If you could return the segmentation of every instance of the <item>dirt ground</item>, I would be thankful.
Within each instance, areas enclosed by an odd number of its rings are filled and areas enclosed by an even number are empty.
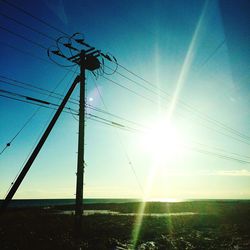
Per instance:
[[[81,241],[82,249],[120,249],[190,249],[250,249],[250,202],[195,202],[173,204],[159,203],[146,203],[145,212],[148,216],[143,217],[138,235],[138,239],[135,244],[134,236],[136,229],[139,225],[136,214],[141,204],[137,203],[121,204],[103,204],[85,205],[85,209],[92,210],[108,210],[118,212],[118,214],[94,214],[83,217],[83,229],[81,235]],[[60,206],[62,207],[38,208],[27,208],[11,209],[0,217],[0,249],[55,249],[80,249],[76,243],[74,233],[74,216],[70,214],[62,214],[59,212],[74,209],[71,207]],[[180,212],[191,212],[188,215],[156,216],[161,213],[178,213]]]

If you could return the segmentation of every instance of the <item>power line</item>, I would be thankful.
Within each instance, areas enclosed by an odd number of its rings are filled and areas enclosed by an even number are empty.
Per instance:
[[[250,140],[250,136],[248,136],[244,134],[217,120],[203,113],[194,107],[188,104],[182,100],[178,99],[177,102],[178,103],[182,105],[184,107],[191,112],[193,112],[198,116],[203,119],[204,119],[208,122],[215,124],[220,127],[229,131],[232,133],[236,134],[238,136],[243,138],[247,140]],[[118,64],[121,67],[131,74],[135,76],[151,86],[152,86],[163,93],[169,98],[170,96],[172,99],[172,96],[164,90],[155,86],[155,85],[147,80],[136,74],[122,65]],[[138,86],[139,85],[138,82],[133,80],[128,77],[125,77],[127,79],[134,83],[136,82]],[[119,75],[123,76],[125,75],[120,74],[118,71],[115,73],[119,73]],[[154,92],[150,91],[152,92],[150,93],[156,93]],[[157,92],[156,94],[159,96],[159,95]],[[224,44],[224,42],[220,45]]]
[[[116,85],[134,94],[139,97],[144,99],[153,103],[155,103],[155,101],[135,91],[121,84],[116,81],[110,79],[104,76],[102,76],[103,78]]]
[[[233,133],[240,137],[242,137],[246,140],[250,140],[250,137],[243,134],[236,130],[229,127],[224,124],[209,117],[210,118],[206,120],[209,122],[213,121],[217,125],[222,126],[223,129],[227,129],[230,133]],[[130,70],[120,64],[117,64],[131,74],[142,80],[147,83],[151,86],[155,88],[156,86],[150,82],[139,76]],[[199,111],[195,110],[194,108],[187,104],[182,101],[178,100],[178,102],[184,104],[185,107],[187,107],[193,111],[194,111],[204,118],[205,115],[206,119],[208,116],[203,114]],[[142,87],[147,90],[152,92],[150,89],[143,87],[143,85],[125,76],[119,72],[116,72],[120,75]],[[225,41],[223,41],[215,50],[213,53],[217,53],[215,52],[223,45]],[[29,39],[25,38],[26,37],[20,36],[24,39],[30,42],[35,43]],[[163,92],[169,97],[170,95],[164,91],[160,89]],[[9,30],[8,31],[17,35],[16,33]],[[153,93],[158,95],[158,93],[157,93],[153,91],[154,92]],[[62,31],[59,32],[66,34]],[[41,45],[39,44],[38,44],[35,42],[36,45]],[[36,19],[38,19],[41,21],[40,19],[36,17]],[[24,12],[27,14],[27,13],[25,10]],[[31,28],[30,26],[27,27]],[[133,93],[135,94],[134,90]],[[137,95],[139,94],[137,93],[136,93]]]
[[[37,46],[43,49],[47,50],[47,48],[41,44],[34,41],[28,38],[13,31],[9,29],[2,26],[0,26],[0,30],[1,29],[11,34],[23,39],[23,40],[27,40],[26,41],[31,43],[32,44]]]
[[[230,134],[228,134],[225,133],[219,130],[218,129],[223,129],[219,126],[217,129],[212,127],[206,125],[201,122],[199,123],[204,127],[214,131],[217,133],[230,138],[237,141],[245,144],[250,145],[247,138],[239,136],[239,135],[227,129],[223,128],[224,130],[225,130],[229,133],[232,133]],[[110,79],[104,76],[102,76],[103,78],[112,83],[134,94],[139,97],[151,102],[151,103],[158,104],[156,101],[149,98],[127,87],[121,84],[116,81]],[[175,112],[179,117],[184,118],[182,113]],[[240,138],[235,137],[231,135],[232,134],[237,136],[240,137]],[[206,119],[202,119],[200,120],[207,121]],[[211,122],[209,123],[212,123],[214,125],[218,125]]]
[[[98,112],[111,116],[132,124],[138,126],[142,128],[147,129],[144,125],[138,123],[124,118],[122,117],[103,110],[99,108],[97,108],[91,105],[87,104],[86,103],[86,107]],[[48,105],[59,106],[56,104],[50,103],[46,101],[39,99],[41,100],[32,97],[28,97],[28,99],[31,100],[36,101],[43,104]],[[4,92],[5,93],[10,94],[24,98],[25,98],[28,96],[18,94],[18,93],[8,91],[4,90],[0,90],[0,92]],[[229,152],[217,147],[216,149],[222,151],[232,154],[234,154],[243,157],[248,157],[233,153]],[[119,124],[121,123],[113,122],[113,125],[123,127],[124,125]],[[211,146],[195,142],[195,143],[206,147],[210,147],[211,149]],[[73,116],[74,115],[77,113],[73,114],[72,112],[72,108],[67,107],[67,108]],[[93,115],[89,115],[93,118],[97,119],[97,117]],[[25,101],[27,103],[34,104],[29,101]],[[24,100],[16,99],[17,98],[13,99],[16,100],[22,101]],[[42,105],[38,105],[42,107],[48,107],[43,105]],[[135,130],[127,127],[126,130],[130,129],[131,130]],[[51,94],[55,92],[49,91],[48,92]],[[103,119],[103,121],[107,122],[107,121]],[[1,95],[2,97],[4,96],[2,95]],[[77,111],[75,110],[74,110],[75,112]],[[46,89],[43,90],[45,90],[47,91]]]
[[[56,98],[62,100],[63,96],[62,94],[52,91],[49,90],[44,88],[39,87],[33,84],[22,81],[17,80],[12,78],[1,75],[0,74],[0,78],[4,78],[5,79],[9,81],[2,80],[0,79],[0,82],[15,86],[19,87],[20,88],[28,89],[28,90],[44,95],[48,95],[48,93],[50,97]],[[79,101],[78,100],[74,98],[70,98],[69,102],[79,105]],[[7,82],[10,81],[15,82],[15,84],[13,83]],[[19,86],[18,84],[25,85],[23,86]],[[42,91],[46,93],[39,92]],[[38,90],[40,91],[37,91]],[[54,96],[55,95],[57,96]]]
[[[0,89],[0,92],[11,95],[23,98],[29,101],[31,101],[39,103],[45,105],[49,105],[57,107],[60,105],[50,102],[46,101],[42,99],[40,99],[33,97],[25,95],[20,94],[15,92],[8,91],[6,90]],[[65,109],[72,110],[70,107],[65,107]],[[77,112],[77,111],[73,109],[73,111]]]
[[[119,116],[117,116],[111,113],[107,112],[106,111],[99,108],[97,109],[92,106],[88,106],[90,105],[86,106],[93,110],[101,113],[104,114],[114,117],[129,123],[134,124],[144,129],[145,130],[139,132],[146,132],[150,129],[149,128],[144,126],[144,125],[138,123],[124,118]],[[206,147],[209,149],[221,151],[226,153],[234,155],[245,158],[250,158],[249,156],[247,156],[228,151],[219,147],[212,146],[202,143],[192,140],[191,142],[196,144],[197,145],[201,146]]]
[[[39,103],[31,102],[26,100],[22,100],[18,98],[14,98],[9,96],[4,95],[0,95],[2,97],[18,101],[23,102],[34,105],[39,106],[39,108],[33,112],[33,113],[26,121],[12,138],[6,145],[2,150],[0,153],[0,155],[6,150],[17,137],[21,132],[32,120],[36,114],[37,114],[41,107],[48,108],[52,108],[50,109],[56,110],[56,108],[51,107],[43,105]],[[49,93],[48,97],[54,93],[53,91],[54,91],[55,91],[67,76],[69,72],[69,70],[57,84],[54,89],[54,90],[50,92]],[[69,112],[64,110],[63,112],[69,113],[72,114],[72,110],[70,109],[69,108]],[[76,114],[77,116],[77,113]]]
[[[182,146],[190,150],[198,152],[203,154],[212,155],[218,158],[229,160],[236,161],[243,164],[250,164],[250,161],[245,160],[243,159],[235,158],[235,157],[219,153],[202,149],[196,147],[192,147],[185,145]],[[130,127],[126,127],[125,125],[118,123],[121,126],[116,126],[112,120],[107,119],[103,119],[103,118],[98,116],[94,116],[90,114],[87,115],[89,115],[88,119],[101,123],[106,125],[124,130],[130,132],[137,133],[142,131],[134,130],[134,129]]]
[[[47,22],[36,16],[24,9],[6,0],[3,0],[1,1],[8,5],[20,11],[36,20],[53,29],[60,33],[65,34],[63,35],[69,36],[68,34],[56,27]]]
[[[206,121],[226,130],[231,133],[244,139],[245,140],[250,140],[250,137],[247,136],[236,130],[231,128],[220,122],[210,117],[209,120],[205,115],[200,112],[196,111],[196,115],[201,119]],[[141,97],[155,103],[152,99],[146,98],[140,94],[136,93],[138,92],[133,91],[127,87],[123,86],[123,85],[118,83],[103,76],[106,80],[110,81],[119,86]],[[188,108],[186,104],[184,108],[187,109],[185,110],[192,113],[193,111],[190,107]],[[158,93],[154,92],[153,92],[148,89],[150,92],[158,95]],[[130,79],[131,78],[126,77],[126,79],[129,79],[133,82],[135,82],[135,81]]]
[[[52,25],[45,21],[35,16],[29,12],[12,3],[11,3],[8,1],[4,0],[5,3],[13,7],[37,20],[59,32],[63,34],[68,36],[68,34]],[[125,67],[120,64],[118,64],[120,67],[124,69],[131,74],[135,76],[143,81],[147,83],[151,86],[155,88],[156,86],[142,77],[141,77]],[[217,123],[217,125],[219,124],[225,128],[230,129],[229,130],[229,131],[237,133],[238,136],[244,136],[244,139],[249,139],[250,137],[244,135],[238,131],[227,126],[225,127],[225,124],[222,123],[213,119],[213,121]],[[219,49],[225,42],[225,40],[223,40],[216,48],[208,58],[206,61],[206,62],[210,60],[210,59]],[[40,45],[40,44],[35,43],[29,39],[25,38],[26,37],[20,36],[24,39],[37,45],[41,47]],[[15,19],[14,21],[26,26],[27,28],[31,28],[30,26],[26,25]],[[16,33],[11,31],[4,28],[2,28],[9,32],[14,33],[16,36],[17,34]],[[129,79],[129,78],[119,73],[119,74],[127,79]],[[164,91],[165,94],[169,96],[171,96],[169,94]],[[37,32],[36,28],[35,30],[34,28],[33,30]],[[47,35],[43,33],[43,35],[47,36],[48,37]],[[190,108],[190,105],[187,106]],[[54,38],[49,37],[52,39]],[[42,47],[45,48],[43,45]],[[134,82],[136,81],[131,80]],[[203,115],[205,114],[200,113]],[[195,110],[196,112],[198,111],[196,110]]]
[[[25,103],[26,103],[42,107],[50,109],[56,110],[56,108],[51,107],[37,103],[25,100],[19,99],[21,98],[11,97],[7,95],[1,94],[0,95],[0,96],[6,98],[18,101]],[[62,111],[68,113],[70,112],[67,111]]]
[[[210,122],[212,121],[216,123],[224,128],[225,128],[232,132],[230,133],[234,133],[238,136],[245,137],[243,138],[249,140],[250,138],[249,136],[247,136],[236,130],[231,128],[228,126],[220,122],[215,120],[208,116],[203,114],[198,110],[194,109],[194,108],[187,104],[182,101],[179,100],[177,101],[192,109],[196,112],[203,116],[208,117]],[[37,20],[59,32],[65,35],[69,36],[68,34],[54,26],[43,20],[35,16],[29,12],[10,2],[6,0],[4,0],[5,3],[13,7]],[[156,86],[142,77],[136,74],[130,70],[120,64],[117,64],[122,68],[126,70],[126,71],[140,79],[145,82],[151,86],[155,88]],[[219,49],[225,42],[225,38],[215,49],[205,62],[209,61],[212,57]],[[164,91],[160,89],[159,90],[164,92],[167,96],[171,96],[169,94]],[[31,28],[30,25],[29,28]]]
[[[139,187],[142,193],[143,194],[144,194],[144,190],[142,186],[135,170],[134,165],[131,159],[123,142],[117,130],[117,136],[120,143],[122,149],[124,153],[130,167],[131,168],[136,180],[137,184]],[[106,111],[105,113],[114,117],[116,116],[116,118],[125,120],[126,121],[135,124],[133,125],[141,126],[138,123],[132,122],[126,119],[122,118],[119,116],[114,115],[109,112],[108,113],[108,108],[104,101],[104,99],[97,85],[95,80],[94,79],[94,83],[100,97],[104,107]],[[97,109],[98,112],[103,112],[103,111],[99,109],[99,110]]]
[[[73,71],[73,70],[68,68],[62,67],[57,64],[54,63],[41,57],[36,55],[36,54],[31,53],[28,51],[23,50],[17,47],[2,41],[0,41],[0,45],[1,44],[12,49],[17,51],[23,54],[27,55],[36,59],[43,62],[48,63],[52,65],[55,65],[66,71],[74,72]]]
[[[51,40],[55,41],[56,40],[52,37],[32,27],[16,19],[5,14],[0,12],[0,15],[6,18],[7,19],[11,20],[16,23],[27,28],[28,29],[32,30],[32,31],[37,33]]]
[[[225,37],[215,48],[210,54],[200,65],[200,69],[205,66],[208,62],[219,50],[225,43],[226,41]]]

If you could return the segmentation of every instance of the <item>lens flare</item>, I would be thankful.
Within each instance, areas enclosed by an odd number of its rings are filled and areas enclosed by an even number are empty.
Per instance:
[[[207,7],[209,1],[206,1],[203,8],[198,22],[195,29],[187,52],[179,75],[176,85],[175,91],[168,111],[167,120],[170,121],[176,105],[182,87],[186,79],[191,66],[197,42],[201,27],[203,22]],[[167,147],[171,152],[175,148],[179,148],[175,134],[170,132],[163,136],[161,132],[156,132],[156,134],[150,137],[153,137],[149,146],[158,144],[157,148],[155,151],[155,158],[156,162],[152,165],[151,170],[149,174],[147,187],[145,191],[145,195],[144,200],[146,200],[151,190],[155,175],[157,172],[159,163],[159,159],[163,159],[158,157],[160,152]],[[146,202],[142,202],[142,203],[138,211],[138,214],[132,234],[133,249],[136,248],[140,233],[140,231],[143,219],[144,209],[145,211]],[[156,51],[155,55],[156,63],[156,80],[158,86],[160,82],[158,71],[159,63],[159,55],[158,44],[156,41]],[[169,218],[169,227],[170,231],[172,226],[171,218]],[[158,113],[161,112],[161,107],[160,100],[158,100],[159,106]],[[167,137],[163,140],[159,140],[158,138],[163,137]],[[169,145],[165,143],[170,141],[173,141]],[[164,143],[164,145],[159,145],[159,144]],[[166,209],[169,210],[168,206]]]

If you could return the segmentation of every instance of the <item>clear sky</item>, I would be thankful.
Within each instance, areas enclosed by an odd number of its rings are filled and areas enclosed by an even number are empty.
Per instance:
[[[88,113],[140,130],[136,132],[122,130],[88,119],[86,121],[85,159],[86,163],[85,173],[84,198],[136,198],[159,199],[212,198],[250,198],[250,86],[249,82],[250,56],[250,6],[249,1],[202,0],[176,1],[114,1],[94,1],[42,0],[38,1],[16,0],[15,5],[67,33],[83,32],[87,42],[106,53],[111,52],[120,64],[150,82],[151,85],[120,67],[114,75],[103,75],[138,94],[120,87],[100,76],[96,79],[89,71],[87,75],[87,102],[91,105],[126,119],[133,123],[92,110],[88,109]],[[0,89],[38,98],[56,103],[61,101],[24,88],[18,87],[19,83],[8,80],[12,85],[6,83],[6,77],[34,85],[51,91],[61,82],[55,92],[65,93],[73,79],[73,73],[48,61],[47,50],[13,34],[18,34],[46,48],[55,45],[54,41],[20,24],[20,22],[55,39],[63,35],[14,7],[2,1],[0,5],[0,63],[1,67]],[[17,192],[14,198],[74,198],[76,175],[78,123],[73,114],[63,113],[23,182]],[[7,190],[28,156],[54,112],[52,109],[41,108],[34,117],[4,152],[0,156],[0,199],[4,198]],[[5,98],[0,96],[0,151],[11,140],[37,108],[33,105]],[[74,91],[73,98],[79,98],[79,88]],[[77,109],[76,105],[70,103],[66,106]]]

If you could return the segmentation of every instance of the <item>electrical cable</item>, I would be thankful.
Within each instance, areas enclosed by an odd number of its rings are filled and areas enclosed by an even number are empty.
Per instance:
[[[26,10],[25,10],[22,8],[6,0],[3,0],[1,1],[16,9],[31,17],[36,20],[53,29],[60,33],[61,33],[68,36],[68,34],[56,27],[45,21],[40,18],[39,18]]]
[[[182,146],[190,150],[198,152],[203,154],[212,155],[218,158],[235,161],[244,164],[250,164],[250,161],[249,161],[242,159],[237,158],[223,154],[222,154],[215,152],[202,149],[196,147],[192,147],[185,145]],[[103,124],[108,125],[112,127],[118,128],[129,132],[138,133],[138,131],[136,131],[132,128],[128,129],[125,129],[123,124],[119,124],[122,126],[116,126],[114,125],[112,120],[106,119],[104,119],[100,117],[91,115],[92,116],[86,117],[89,119],[94,121],[99,122]],[[139,132],[141,132],[140,130]]]
[[[0,15],[6,18],[7,19],[11,20],[16,23],[22,26],[23,26],[28,29],[32,30],[32,31],[37,33],[51,40],[55,41],[56,40],[52,37],[32,27],[16,19],[5,14],[0,12]]]
[[[130,167],[131,168],[136,180],[137,184],[139,187],[142,194],[144,194],[144,190],[142,186],[138,177],[131,159],[123,142],[118,131],[116,131],[117,135],[119,141],[126,158]],[[104,101],[104,99],[94,79],[94,83],[100,97],[103,105],[106,110],[106,114],[112,115],[112,114],[108,112],[108,108]],[[138,127],[138,124],[130,121],[132,123],[136,124]],[[120,119],[122,118],[118,116],[117,116],[116,117]],[[130,122],[126,119],[122,119],[125,120],[128,122]]]
[[[44,105],[39,104],[41,103],[36,103],[25,100],[21,100],[17,98],[13,98],[2,95],[0,95],[0,96],[11,99],[27,103],[39,106],[39,108],[33,112],[33,113],[26,121],[8,143],[6,143],[6,145],[2,150],[0,153],[0,155],[6,150],[17,137],[21,132],[31,121],[38,112],[39,111],[41,107],[50,108],[52,108]],[[66,73],[63,77],[57,84],[53,90],[54,91],[50,91],[48,97],[50,97],[50,95],[54,93],[54,92],[68,75],[69,73],[70,72],[66,72]],[[71,107],[70,109],[69,107],[70,113],[72,113]],[[64,110],[63,112],[68,112]],[[46,103],[44,102],[43,102],[44,104]],[[9,90],[8,92],[10,93]],[[55,106],[57,105],[52,105]],[[2,75],[1,77],[3,77]],[[53,107],[52,109],[54,109]],[[16,96],[16,93],[15,94]]]
[[[66,33],[53,26],[41,19],[37,17],[25,10],[14,4],[9,2],[9,1],[4,0],[4,2],[17,9],[32,17],[46,25],[50,27],[67,36],[68,38],[69,34]],[[150,82],[141,77],[125,67],[120,64],[116,61],[115,63],[122,68],[126,70],[126,71],[140,79],[149,84],[155,88],[156,86]],[[225,42],[225,40],[223,40],[216,48],[208,58],[206,61],[206,64],[212,57],[219,49]],[[246,138],[250,139],[250,137],[245,135],[238,131],[234,129],[233,129],[226,125],[226,128],[230,130],[233,132],[238,134],[238,136],[244,136],[246,140]],[[224,124],[213,119],[213,121],[217,123],[217,125],[220,124],[220,125],[225,127],[225,124]],[[205,115],[200,112],[199,110],[198,113],[203,114],[201,115]],[[167,93],[164,94],[166,94],[169,96],[171,96]],[[182,101],[182,103],[186,105],[186,103],[183,103]],[[190,109],[190,105],[188,105],[189,107]],[[196,110],[195,110],[196,112],[198,111]],[[193,108],[192,106],[191,108]],[[180,103],[180,100],[179,101]]]
[[[177,99],[177,103],[182,105],[185,109],[196,114],[199,117],[213,124],[229,131],[234,134],[247,140],[250,140],[250,136],[244,134],[239,131],[238,131],[223,123],[201,112],[201,111],[194,107],[179,99],[178,101]],[[151,86],[155,88],[165,94],[168,98],[172,98],[172,96],[164,90],[155,86],[155,85],[147,80],[136,74],[130,70],[118,63],[118,66],[124,69],[131,74],[135,76]],[[133,80],[128,77],[124,77],[127,79],[131,81],[132,82],[137,83],[137,85],[142,85],[136,81]],[[224,43],[224,42],[220,45],[222,46]],[[123,75],[119,73],[119,75],[121,75],[122,76]],[[154,92],[150,91],[153,93],[156,93]],[[159,96],[158,92],[157,95]],[[118,73],[118,72],[119,71],[115,72]]]
[[[48,90],[44,88],[38,87],[36,85],[21,81],[8,77],[1,75],[0,74],[0,78],[3,78],[9,80],[7,81],[5,80],[0,79],[0,82],[5,83],[9,85],[18,86],[16,87],[27,89],[34,92],[44,95],[51,97],[61,100],[63,99],[63,95],[59,93]],[[79,100],[78,100],[74,98],[70,98],[69,102],[70,102],[77,105],[79,104]],[[9,81],[16,82],[14,83],[7,82]],[[19,86],[18,84],[25,85],[23,86]],[[39,92],[42,91],[46,93]],[[37,91],[38,90],[40,91]],[[54,96],[55,95],[57,96]]]
[[[41,44],[34,41],[28,38],[13,31],[9,29],[2,26],[0,26],[0,30],[1,29],[11,34],[23,39],[23,40],[27,40],[26,41],[31,43],[32,44],[37,46],[43,49],[47,50],[47,48]]]
[[[8,91],[6,90],[0,89],[0,92],[4,92],[3,93],[11,95],[20,97],[25,99],[29,101],[37,102],[42,104],[49,105],[57,107],[59,107],[59,105],[51,102],[46,101],[42,99],[35,98],[30,96],[19,94],[15,92]],[[65,109],[72,110],[69,106],[68,108],[66,105]],[[73,110],[73,111],[77,111],[75,110]]]

